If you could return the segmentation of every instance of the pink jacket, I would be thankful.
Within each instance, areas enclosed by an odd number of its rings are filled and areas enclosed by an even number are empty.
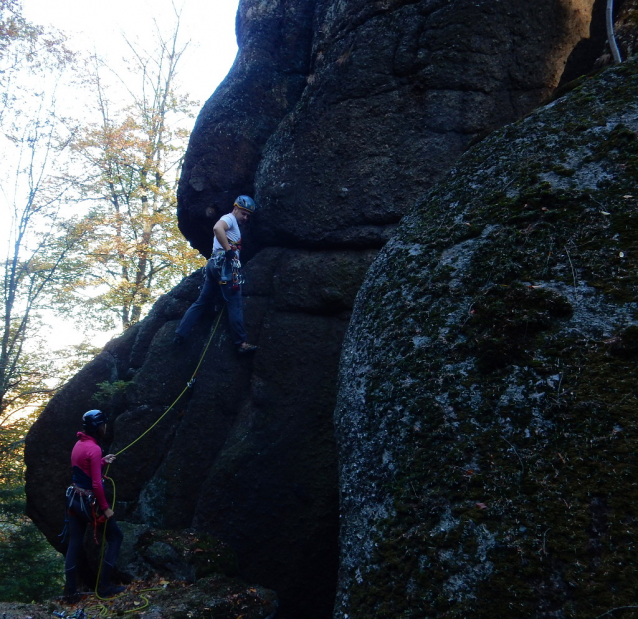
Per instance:
[[[101,510],[103,511],[109,508],[105,495],[102,482],[102,470],[106,463],[102,456],[102,451],[96,440],[92,437],[82,432],[77,432],[78,441],[72,450],[71,459],[71,466],[78,466],[85,474],[91,478],[92,484],[92,489]]]

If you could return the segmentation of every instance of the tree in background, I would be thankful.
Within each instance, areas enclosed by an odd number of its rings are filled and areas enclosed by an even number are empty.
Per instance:
[[[79,59],[67,50],[63,35],[47,32],[21,18],[19,0],[0,0],[0,146],[5,164],[0,171],[0,235],[7,248],[0,264],[2,284],[2,316],[0,338],[0,600],[36,601],[58,593],[63,570],[58,556],[24,514],[23,445],[26,432],[46,402],[81,360],[80,347],[65,358],[62,351],[57,356],[47,348],[45,312],[53,308],[83,318],[88,330],[110,328],[114,323],[123,329],[138,321],[156,297],[194,269],[198,256],[180,235],[175,222],[176,186],[189,132],[179,124],[193,117],[194,102],[176,92],[176,69],[184,49],[178,47],[179,15],[174,33],[166,39],[157,33],[158,50],[146,54],[130,43],[129,69],[138,82],[130,87],[99,58],[91,58],[88,72],[79,78]],[[67,96],[64,115],[56,103],[67,74],[94,94],[94,122],[86,123],[86,107],[75,109]],[[74,113],[83,119],[81,123],[72,120]]]
[[[195,103],[176,91],[176,69],[185,48],[178,46],[179,14],[174,32],[167,39],[157,33],[158,50],[146,54],[130,43],[129,68],[137,83],[131,85],[95,56],[89,60],[87,73],[79,74],[80,59],[67,49],[64,36],[29,23],[21,16],[19,0],[0,0],[0,146],[4,164],[0,170],[0,238],[7,251],[0,258],[2,293],[0,330],[0,600],[40,600],[58,592],[62,571],[59,557],[24,514],[23,463],[22,450],[26,431],[55,390],[94,349],[82,344],[73,351],[50,352],[46,338],[46,312],[53,309],[83,318],[88,330],[110,328],[114,323],[123,329],[138,321],[156,297],[194,269],[199,258],[179,233],[174,216],[178,175],[189,132],[179,123],[192,118]],[[66,96],[64,114],[59,111],[58,94],[70,79],[94,93],[94,122],[86,122],[87,109]]]
[[[31,117],[19,131],[10,135],[15,165],[9,188],[0,180],[0,188],[5,199],[3,218],[7,225],[8,239],[7,252],[0,267],[2,278],[2,321],[0,347],[0,426],[6,418],[20,414],[40,404],[52,392],[45,380],[52,378],[51,355],[40,355],[37,347],[42,338],[39,311],[45,305],[53,289],[65,280],[63,265],[82,235],[76,226],[61,218],[61,209],[65,202],[66,186],[55,174],[70,143],[68,139],[61,140],[56,134],[56,125],[53,110],[45,110],[43,118]]]
[[[49,33],[25,21],[16,0],[0,0],[0,145],[4,156],[0,176],[0,233],[7,249],[0,262],[0,276],[2,283],[0,341],[0,599],[29,601],[46,597],[59,589],[59,558],[32,523],[24,515],[23,465],[22,456],[24,437],[40,407],[51,394],[52,355],[43,352],[39,335],[42,328],[39,313],[46,303],[48,293],[63,272],[61,268],[72,246],[74,235],[68,233],[70,224],[62,220],[61,211],[68,190],[60,175],[70,143],[69,125],[57,113],[56,86],[73,63],[73,55],[65,48],[64,39],[59,33]],[[65,226],[64,233],[59,233],[59,226]]]
[[[0,436],[0,601],[19,601],[23,602],[42,601],[59,595],[62,589],[63,559],[49,544],[33,523],[24,516],[25,499],[23,478],[24,466],[22,455],[25,435],[38,413],[33,413],[26,417],[22,417],[3,427]]]
[[[0,0],[0,127],[4,124],[7,116],[20,116],[29,108],[23,109],[22,104],[34,94],[32,87],[16,78],[26,72],[39,79],[51,70],[56,70],[67,66],[73,62],[73,53],[65,46],[66,38],[60,32],[48,31],[25,20],[21,13],[21,3],[17,0]]]
[[[178,230],[175,215],[178,176],[189,133],[180,123],[193,117],[196,103],[176,91],[177,66],[186,47],[178,47],[179,18],[178,14],[176,27],[168,39],[156,32],[157,49],[151,53],[143,52],[127,40],[131,55],[127,64],[134,83],[111,73],[103,61],[93,56],[86,82],[94,98],[98,120],[83,129],[73,143],[73,149],[87,173],[78,186],[83,196],[92,201],[92,206],[80,224],[85,233],[81,256],[76,254],[76,278],[68,288],[61,290],[60,300],[66,307],[70,303],[80,307],[84,317],[109,327],[116,321],[124,329],[137,322],[162,291],[169,289],[198,266],[199,254],[190,248]],[[126,94],[126,105],[114,104],[111,93],[119,91],[107,80],[115,78]]]
[[[58,114],[57,88],[74,64],[75,57],[66,47],[64,37],[58,33],[49,33],[25,20],[20,13],[20,4],[15,0],[0,0],[0,146],[4,163],[0,171],[0,238],[7,248],[0,262],[2,288],[0,346],[0,427],[6,424],[7,416],[19,414],[38,405],[50,390],[44,383],[44,379],[51,376],[50,355],[38,356],[36,352],[40,327],[38,315],[54,285],[63,277],[61,266],[69,255],[79,229],[61,215],[68,198],[68,187],[63,172],[73,133],[72,124]]]

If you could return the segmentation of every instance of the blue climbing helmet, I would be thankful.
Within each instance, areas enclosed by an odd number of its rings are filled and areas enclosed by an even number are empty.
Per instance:
[[[233,206],[249,212],[254,213],[256,209],[256,205],[254,201],[251,197],[245,195],[241,195],[236,198]]]
[[[90,410],[85,413],[82,418],[83,426],[84,430],[89,433],[93,433],[97,431],[99,427],[107,422],[107,418],[105,414],[100,410],[94,409],[95,410]]]

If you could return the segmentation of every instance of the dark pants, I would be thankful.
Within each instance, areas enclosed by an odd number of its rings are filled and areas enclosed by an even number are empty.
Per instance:
[[[83,545],[84,536],[88,525],[93,526],[90,512],[86,506],[86,502],[77,494],[72,503],[68,515],[68,527],[69,543],[65,559],[65,569],[67,582],[66,587],[67,593],[75,593],[76,584],[77,562]],[[112,569],[115,565],[123,539],[123,535],[114,517],[111,517],[106,523],[105,541],[108,545],[104,555],[104,563],[108,564]],[[98,541],[101,542],[102,536],[102,529],[98,528]]]
[[[207,309],[212,307],[223,299],[226,303],[233,342],[238,346],[247,340],[243,317],[243,307],[241,286],[236,290],[231,290],[231,284],[229,283],[223,285],[219,284],[220,274],[213,266],[213,261],[209,260],[206,266],[204,284],[197,300],[192,304],[183,317],[175,333],[185,338],[189,334],[193,326]]]

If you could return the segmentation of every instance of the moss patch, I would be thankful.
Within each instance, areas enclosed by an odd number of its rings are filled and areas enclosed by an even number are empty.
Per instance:
[[[345,565],[351,565],[345,606],[351,619],[403,617],[595,617],[615,607],[634,605],[638,598],[636,546],[638,538],[638,437],[636,357],[638,353],[638,138],[638,65],[630,62],[586,80],[563,99],[488,138],[465,155],[457,167],[403,222],[400,232],[379,256],[360,294],[345,345],[337,419],[342,459]]]

